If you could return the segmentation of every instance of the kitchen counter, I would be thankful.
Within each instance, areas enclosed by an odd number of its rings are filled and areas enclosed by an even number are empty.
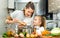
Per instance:
[[[42,38],[60,38],[60,36],[50,37],[52,36],[42,36]],[[13,37],[6,37],[9,38],[15,38]],[[0,38],[3,38],[1,35]]]
[[[56,37],[48,36],[44,36],[41,38],[60,38],[60,36],[54,36]]]
[[[6,37],[9,38],[15,38],[13,37]],[[0,37],[1,38],[3,38],[1,34]]]

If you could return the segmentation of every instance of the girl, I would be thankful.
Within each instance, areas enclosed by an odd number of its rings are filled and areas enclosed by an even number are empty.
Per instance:
[[[36,29],[36,33],[39,35],[41,35],[41,32],[45,30],[45,18],[42,16],[35,16],[34,20],[33,21],[34,28]]]

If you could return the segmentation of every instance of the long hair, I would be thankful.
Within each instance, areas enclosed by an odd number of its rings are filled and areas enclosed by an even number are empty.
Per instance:
[[[41,22],[42,22],[40,26],[41,28],[43,26],[46,30],[46,18],[44,16],[36,15],[41,18]]]
[[[43,16],[41,16],[42,23],[41,26],[44,26],[45,30],[46,28],[46,18]]]

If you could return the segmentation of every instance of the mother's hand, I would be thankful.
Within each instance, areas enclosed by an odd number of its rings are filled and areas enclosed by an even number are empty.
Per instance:
[[[14,23],[18,23],[21,24],[25,26],[27,24],[25,22],[21,21],[16,18],[13,19]]]
[[[18,28],[22,28],[27,25],[26,24],[25,22],[24,22],[20,23],[18,23]]]
[[[19,21],[18,20],[19,25],[25,26],[27,24],[25,22]]]
[[[25,25],[19,24],[18,23],[18,28],[23,28],[24,26]]]
[[[13,21],[14,23],[18,23],[19,20],[16,18],[14,18]]]

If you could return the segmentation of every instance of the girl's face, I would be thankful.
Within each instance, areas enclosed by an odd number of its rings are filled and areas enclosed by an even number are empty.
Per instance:
[[[25,16],[27,17],[31,17],[31,16],[34,12],[34,10],[29,7],[30,8],[25,8]]]
[[[36,15],[33,21],[33,25],[37,25],[40,26],[42,24],[41,19],[41,17],[37,16]]]

